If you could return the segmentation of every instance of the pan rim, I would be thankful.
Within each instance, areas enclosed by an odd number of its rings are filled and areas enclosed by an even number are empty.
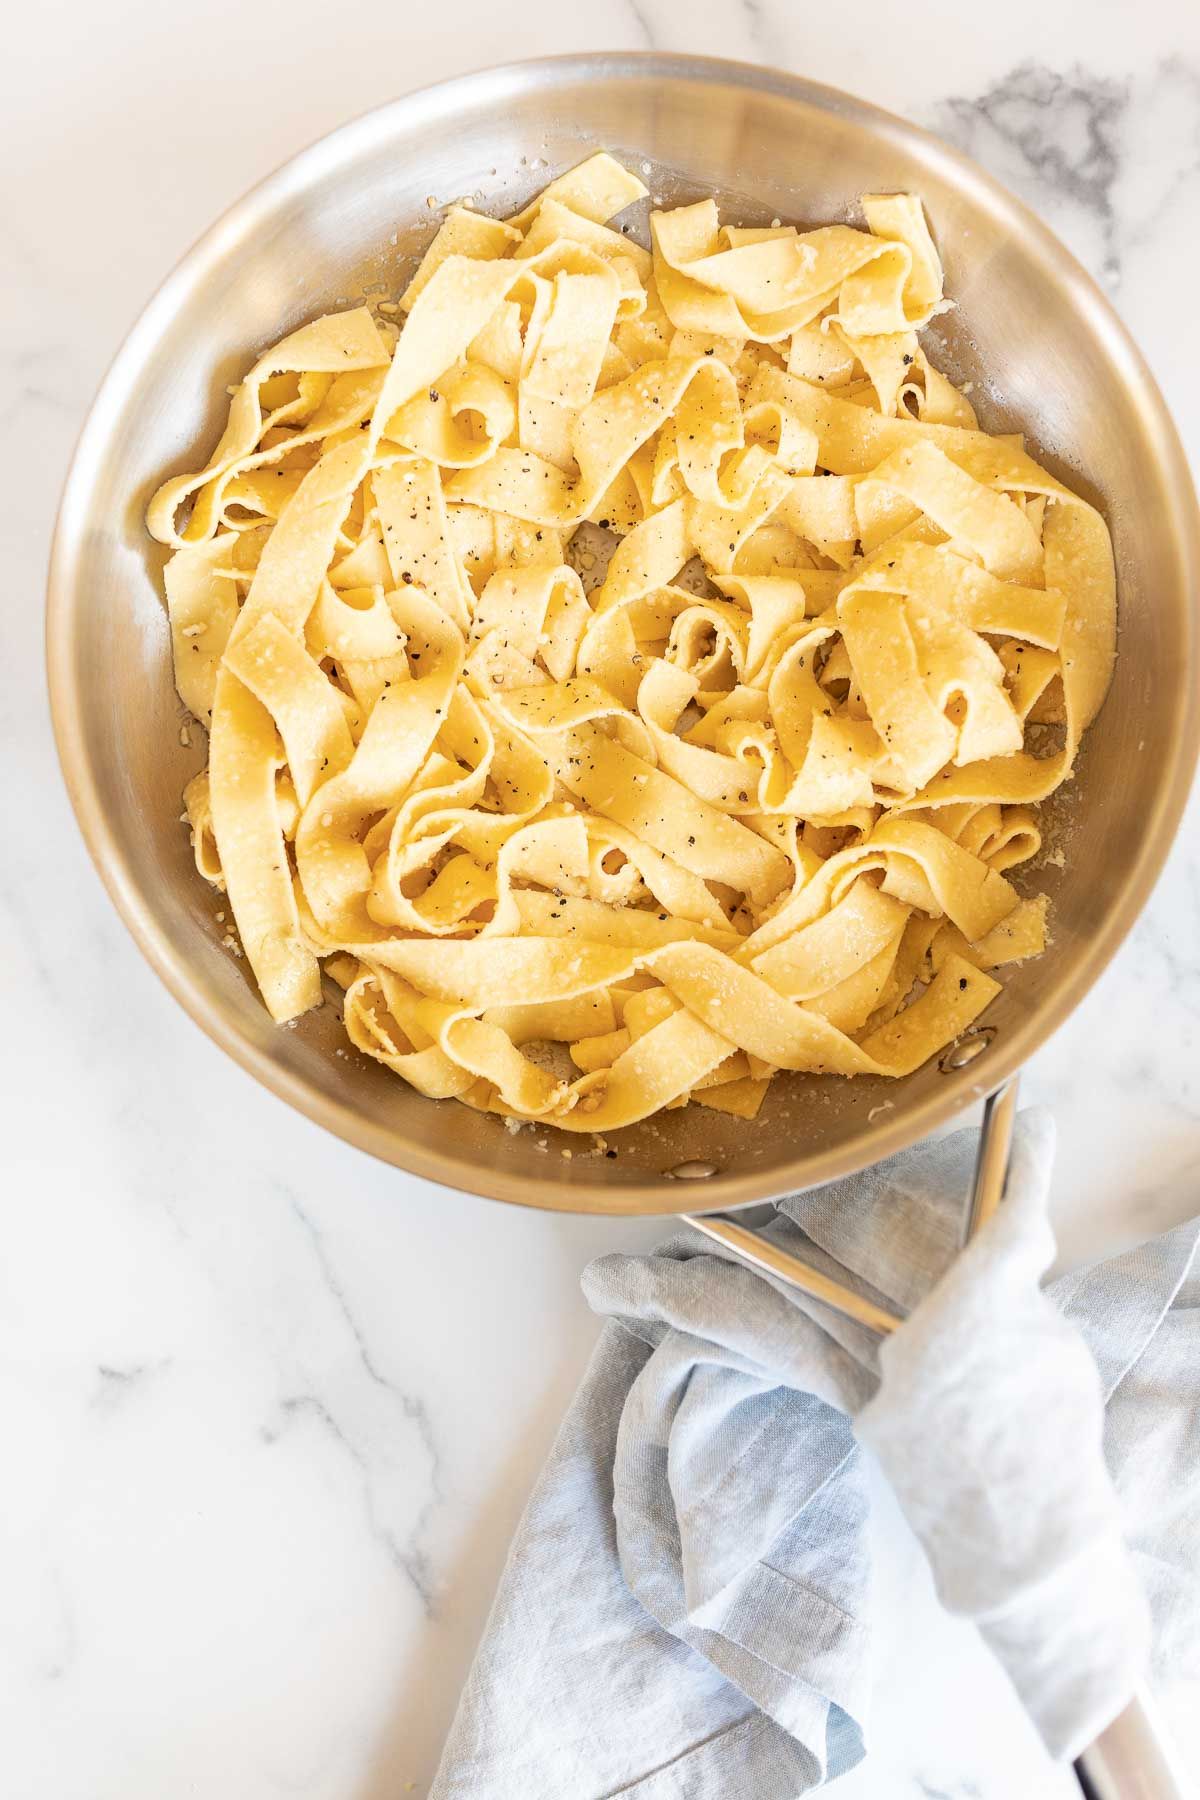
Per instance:
[[[956,184],[1011,217],[1025,247],[1054,266],[1124,384],[1136,388],[1158,446],[1160,481],[1169,506],[1187,591],[1200,592],[1200,516],[1188,461],[1162,394],[1139,349],[1095,282],[1034,213],[970,160],[923,129],[842,91],[791,74],[724,59],[650,51],[575,53],[520,61],[450,77],[388,102],[314,141],[236,200],[181,258],[142,311],[118,350],[84,421],[66,478],[52,544],[47,592],[46,649],[50,706],[60,766],[87,849],[122,920],[167,990],[208,1037],[273,1094],[345,1142],[413,1175],[488,1199],[561,1212],[643,1216],[738,1208],[845,1177],[920,1140],[1007,1079],[1070,1015],[1109,964],[1144,906],[1161,872],[1185,806],[1200,745],[1200,681],[1187,682],[1168,761],[1149,800],[1143,844],[1089,948],[1066,978],[989,1052],[985,1081],[967,1071],[946,1078],[944,1086],[838,1148],[803,1156],[803,1178],[788,1180],[779,1172],[720,1173],[700,1186],[649,1176],[586,1188],[568,1182],[537,1184],[474,1160],[466,1165],[411,1138],[401,1142],[385,1127],[276,1061],[250,1040],[202,987],[188,960],[177,953],[134,876],[105,812],[87,753],[74,648],[73,612],[87,559],[82,527],[111,424],[132,391],[165,322],[227,252],[316,176],[349,162],[373,143],[385,142],[397,119],[444,118],[468,105],[594,79],[676,80],[729,85],[814,107],[897,139],[952,171]],[[1187,622],[1188,667],[1197,670],[1195,614]]]

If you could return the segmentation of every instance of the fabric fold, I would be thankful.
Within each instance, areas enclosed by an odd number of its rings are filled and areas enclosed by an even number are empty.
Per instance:
[[[1054,1130],[1043,1114],[1020,1116],[1006,1204],[964,1254],[958,1248],[977,1140],[969,1131],[913,1150],[863,1174],[781,1203],[765,1232],[788,1248],[910,1318],[887,1342],[690,1236],[676,1236],[651,1256],[605,1255],[584,1272],[584,1295],[606,1322],[585,1379],[527,1506],[448,1742],[430,1800],[788,1800],[848,1772],[866,1754],[873,1642],[879,1632],[869,1496],[877,1458],[928,1555],[942,1602],[979,1625],[1054,1755],[1071,1756],[1121,1707],[1147,1661],[1150,1601],[1160,1671],[1195,1669],[1200,1632],[1194,1564],[1200,1539],[1200,1279],[1194,1265],[1200,1222],[1043,1287],[1055,1248],[1046,1213]]]

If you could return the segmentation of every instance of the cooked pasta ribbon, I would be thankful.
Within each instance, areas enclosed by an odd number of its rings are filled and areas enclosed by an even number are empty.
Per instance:
[[[360,307],[305,324],[262,355],[233,393],[226,429],[203,469],[167,480],[149,504],[148,529],[171,550],[165,585],[179,696],[210,732],[209,763],[184,796],[199,871],[224,893],[270,1014],[287,1022],[320,1002],[322,968],[341,987],[350,1042],[428,1096],[576,1132],[602,1133],[690,1101],[752,1119],[777,1071],[901,1078],[969,1028],[1000,990],[992,972],[1045,947],[1048,903],[1008,879],[1041,845],[1037,807],[1066,779],[1109,682],[1115,646],[1115,584],[1109,535],[1101,514],[1037,465],[1019,438],[982,432],[968,398],[929,363],[916,333],[949,303],[920,201],[904,194],[863,197],[864,227],[723,226],[713,201],[651,214],[649,249],[615,218],[647,192],[638,178],[603,153],[561,176],[508,221],[452,206],[391,317]]]

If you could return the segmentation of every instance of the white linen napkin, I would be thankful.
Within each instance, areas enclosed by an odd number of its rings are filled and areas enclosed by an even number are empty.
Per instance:
[[[886,1342],[687,1235],[649,1256],[604,1256],[584,1273],[584,1294],[609,1322],[523,1518],[430,1795],[432,1800],[785,1800],[846,1772],[864,1756],[873,1601],[865,1457],[878,1456],[926,1550],[943,1603],[974,1620],[1005,1665],[1053,1755],[1072,1756],[1121,1708],[1146,1665],[1149,1605],[1164,1666],[1195,1669],[1200,1659],[1200,1274],[1192,1271],[1200,1222],[1040,1289],[1055,1248],[1044,1210],[1054,1147],[1050,1120],[1030,1112],[1019,1119],[1006,1204],[965,1253],[956,1252],[977,1144],[972,1132],[920,1147],[861,1175],[782,1203],[766,1234],[910,1319]]]

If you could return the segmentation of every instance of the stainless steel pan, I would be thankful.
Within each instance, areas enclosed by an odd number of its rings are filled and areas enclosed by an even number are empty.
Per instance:
[[[914,127],[839,93],[780,73],[701,58],[603,54],[539,61],[457,79],[393,103],[322,140],[251,193],[202,239],[151,303],[121,350],[88,419],[66,487],[50,574],[48,645],[51,697],[62,763],[82,829],[104,880],[138,943],[176,997],[216,1041],[277,1094],[358,1146],[425,1177],[504,1200],[549,1208],[632,1214],[745,1204],[843,1175],[913,1142],[1007,1077],[1065,1018],[1119,946],[1157,876],[1179,816],[1196,754],[1200,703],[1195,599],[1200,558],[1196,504],[1181,447],[1148,369],[1093,283],[1037,219],[965,159]],[[1102,505],[1113,528],[1120,577],[1121,649],[1114,686],[1056,818],[1066,863],[1035,874],[1054,902],[1054,944],[1043,958],[1013,973],[968,1066],[931,1065],[903,1082],[779,1079],[753,1126],[691,1107],[618,1134],[618,1157],[561,1156],[451,1102],[428,1102],[379,1067],[333,1054],[344,1041],[332,1006],[285,1032],[273,1028],[244,970],[223,948],[213,895],[197,877],[179,816],[181,787],[203,758],[199,742],[183,745],[155,555],[142,530],[144,500],[166,471],[187,467],[215,440],[231,381],[259,349],[311,314],[381,283],[395,289],[435,226],[429,202],[473,194],[484,207],[512,208],[598,145],[645,166],[653,193],[673,202],[715,192],[742,221],[842,219],[863,190],[911,188],[924,197],[958,305],[936,332],[951,369],[969,380],[990,428],[1024,428],[1049,466]],[[703,1185],[670,1176],[685,1165],[712,1171]]]

